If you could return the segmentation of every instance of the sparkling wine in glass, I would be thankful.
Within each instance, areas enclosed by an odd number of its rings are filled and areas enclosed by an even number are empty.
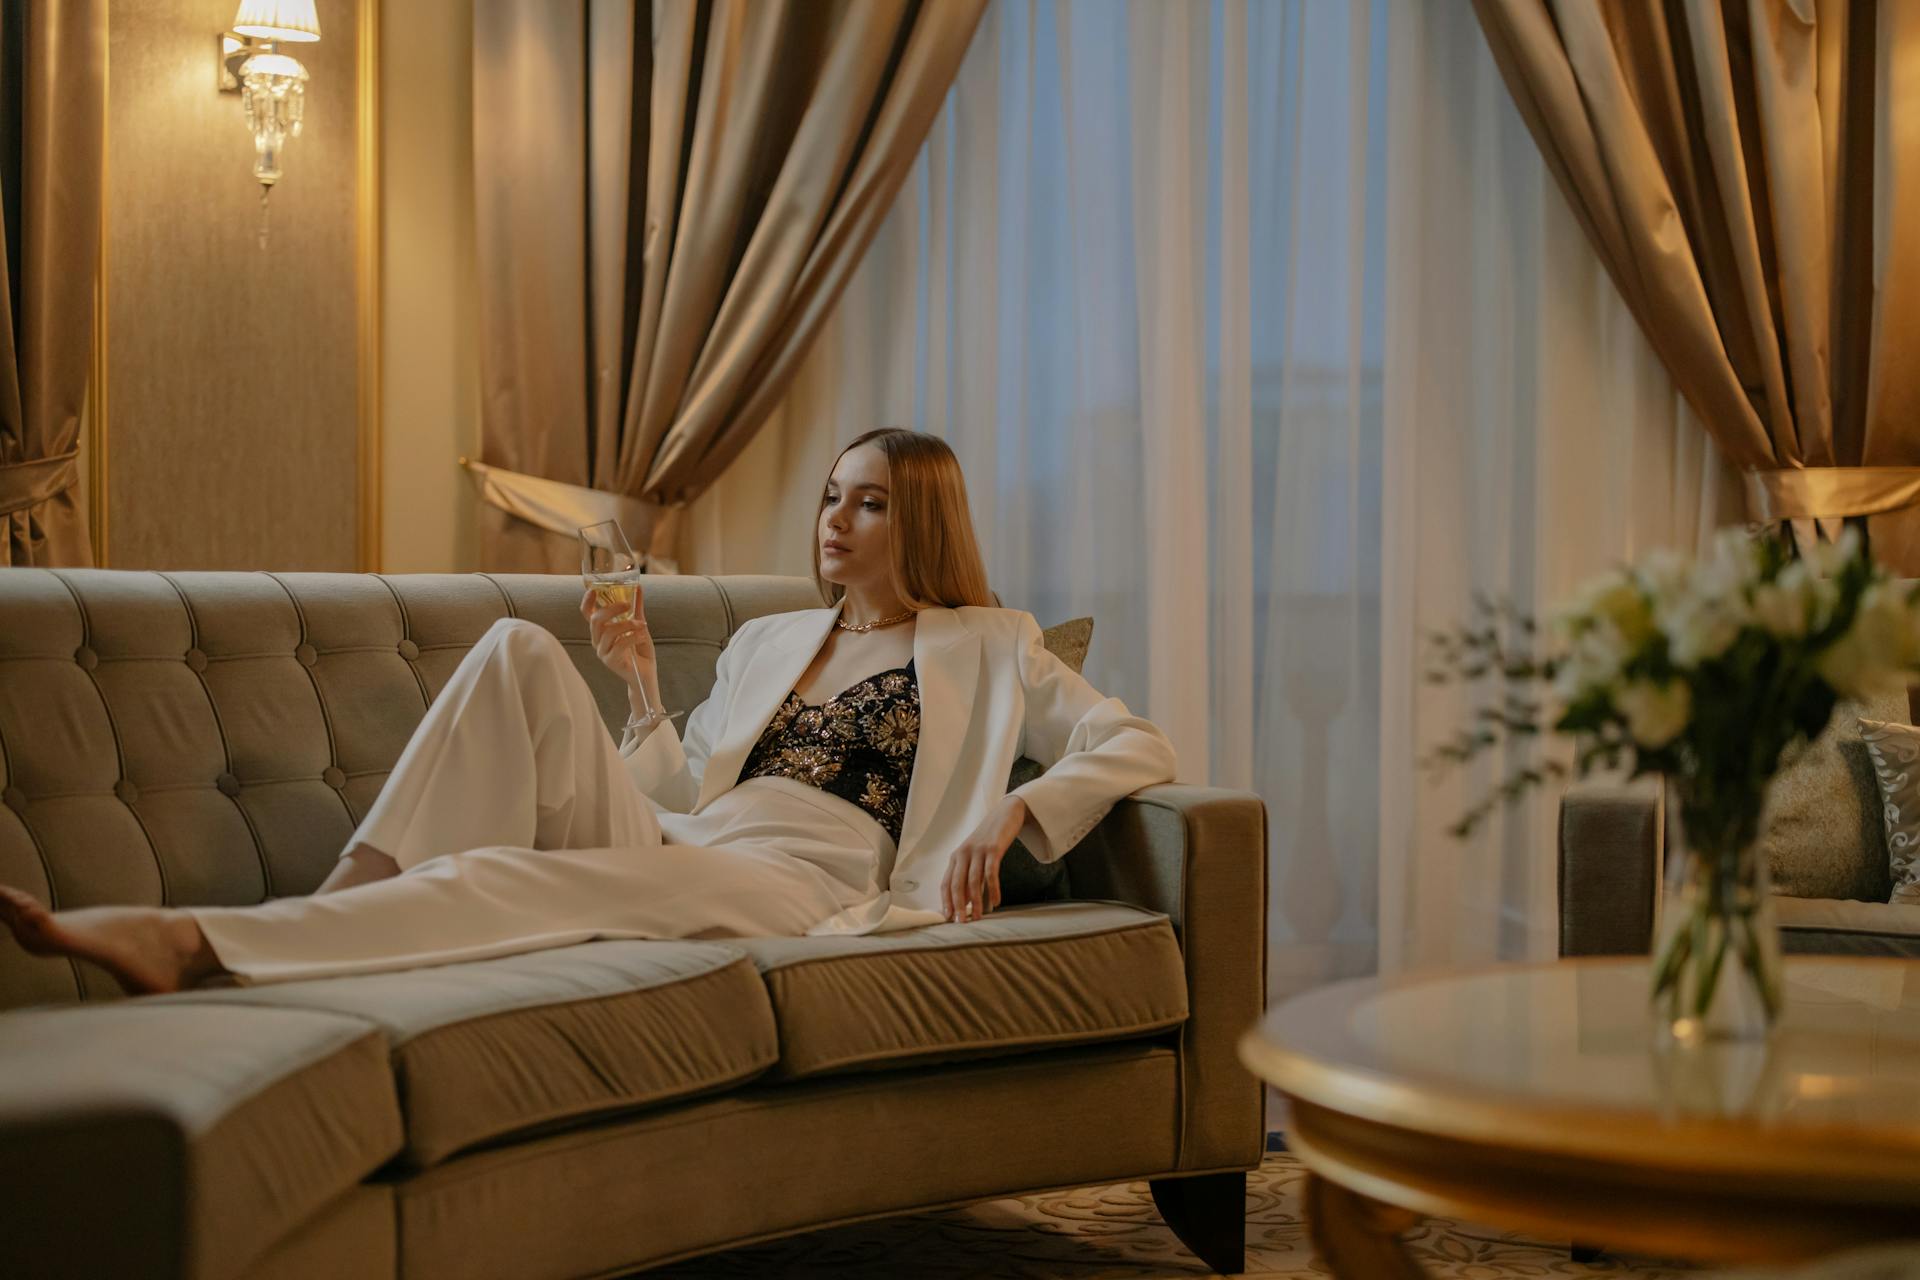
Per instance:
[[[626,611],[615,620],[622,622],[631,621],[639,595],[639,585],[642,574],[640,558],[635,554],[616,522],[608,521],[579,529],[582,571],[586,587],[594,594],[596,606],[624,605]],[[625,726],[625,731],[643,736],[669,715],[653,706],[640,672],[637,655],[629,651],[641,710],[630,714]]]

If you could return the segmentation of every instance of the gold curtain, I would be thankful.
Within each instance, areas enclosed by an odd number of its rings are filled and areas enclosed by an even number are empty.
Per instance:
[[[481,0],[476,9],[474,95],[477,228],[480,256],[483,460],[473,468],[484,501],[483,562],[494,568],[566,571],[575,567],[574,525],[617,517],[656,569],[669,568],[679,512],[734,459],[775,405],[905,179],[958,68],[986,0],[587,0],[550,4]]]
[[[0,203],[4,203],[4,260],[0,260],[7,305],[0,309],[0,566],[86,566],[93,561],[78,495],[77,450],[92,347],[92,307],[101,215],[107,0],[0,0]]]
[[[1875,552],[1905,573],[1920,573],[1920,489],[1910,468],[1920,460],[1920,370],[1905,354],[1920,336],[1920,210],[1920,5],[1851,0],[1473,0],[1495,60],[1555,176],[1631,310],[1722,451],[1748,475],[1749,516],[1772,523],[1867,516]],[[1876,126],[1876,93],[1884,94],[1884,132]],[[1877,59],[1892,70],[1881,84]]]

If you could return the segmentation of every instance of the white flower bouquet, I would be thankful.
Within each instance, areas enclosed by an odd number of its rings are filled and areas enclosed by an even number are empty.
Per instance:
[[[1500,678],[1513,685],[1547,683],[1555,713],[1550,728],[1575,740],[1574,768],[1583,774],[1598,765],[1663,776],[1677,802],[1686,856],[1669,867],[1671,887],[1656,949],[1652,994],[1681,1039],[1765,1033],[1780,1010],[1778,941],[1768,908],[1764,861],[1756,854],[1769,782],[1785,762],[1826,726],[1838,700],[1904,684],[1920,666],[1920,618],[1912,592],[1889,580],[1852,530],[1797,559],[1780,541],[1729,530],[1698,562],[1664,551],[1588,582],[1553,618],[1547,658],[1533,657],[1534,625],[1511,609],[1480,600],[1474,625],[1432,638],[1431,682]],[[1501,705],[1480,711],[1474,726],[1431,754],[1430,764],[1459,765],[1506,740],[1541,732],[1542,704],[1510,691]],[[1456,825],[1455,834],[1467,834],[1497,805],[1568,769],[1557,761],[1524,766]],[[1747,982],[1729,992],[1718,981],[1730,955]]]

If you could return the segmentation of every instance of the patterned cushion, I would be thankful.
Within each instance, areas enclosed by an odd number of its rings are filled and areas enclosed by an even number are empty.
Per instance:
[[[1920,905],[1920,808],[1920,730],[1910,725],[1860,719],[1859,729],[1873,764],[1883,802],[1883,819],[1891,882],[1890,903]]]
[[[1094,623],[1093,618],[1089,616],[1069,620],[1044,629],[1043,642],[1048,650],[1057,656],[1077,673],[1082,671],[1090,644]]]
[[[1000,869],[1001,900],[1003,905],[1067,899],[1071,897],[1066,859],[1044,864],[1036,858],[1017,840],[1008,848]],[[1082,670],[1093,630],[1093,618],[1083,617],[1058,624],[1043,631],[1043,644],[1077,673]],[[1008,783],[1009,792],[1040,775],[1044,770],[1035,762],[1024,757],[1015,762]]]
[[[1770,790],[1767,825],[1761,840],[1776,892],[1793,897],[1886,901],[1890,887],[1880,792],[1866,746],[1859,738],[1855,722],[1862,717],[1889,723],[1905,719],[1907,702],[1905,690],[1861,703],[1841,702],[1823,732],[1775,778]]]

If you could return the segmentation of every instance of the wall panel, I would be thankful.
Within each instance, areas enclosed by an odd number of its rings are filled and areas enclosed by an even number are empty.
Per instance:
[[[214,36],[234,18],[235,0],[111,0],[107,194],[108,563],[117,568],[356,569],[358,409],[356,258],[356,83],[358,0],[318,0],[322,41],[294,48],[310,74],[304,132],[285,150],[284,177],[271,194],[266,245],[260,245],[260,189],[251,176],[252,150],[238,95],[215,91]]]
[[[471,0],[406,0],[381,6],[382,46],[399,53],[382,61],[382,238],[385,249],[382,308],[383,569],[390,572],[468,571],[479,567],[474,489],[456,459],[479,454],[478,293],[472,138],[473,7]]]

